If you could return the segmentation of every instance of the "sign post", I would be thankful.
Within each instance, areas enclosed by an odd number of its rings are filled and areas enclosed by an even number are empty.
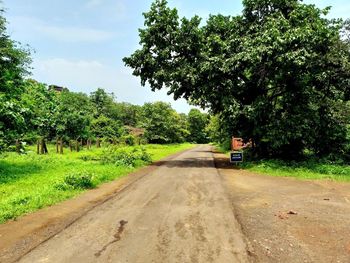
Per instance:
[[[230,162],[236,164],[243,162],[243,152],[241,151],[232,151],[234,152],[230,152]]]

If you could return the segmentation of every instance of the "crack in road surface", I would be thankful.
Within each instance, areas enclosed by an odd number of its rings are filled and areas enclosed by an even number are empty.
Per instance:
[[[121,234],[122,234],[124,230],[124,226],[128,223],[128,221],[122,220],[119,222],[119,226],[117,231],[114,235],[114,240],[111,241],[105,245],[102,249],[95,253],[96,258],[97,257],[101,256],[102,253],[112,244],[118,242],[121,238]]]

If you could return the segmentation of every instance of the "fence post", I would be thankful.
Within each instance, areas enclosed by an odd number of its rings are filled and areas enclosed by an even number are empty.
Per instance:
[[[16,151],[19,155],[20,153],[20,142],[17,138],[16,143]]]
[[[56,153],[59,153],[59,140],[60,139],[56,138]]]
[[[63,154],[63,141],[61,137],[60,142],[60,150],[59,148],[60,154]]]
[[[77,138],[76,140],[76,146],[75,144],[76,148],[76,151],[79,152],[79,144],[80,144]]]

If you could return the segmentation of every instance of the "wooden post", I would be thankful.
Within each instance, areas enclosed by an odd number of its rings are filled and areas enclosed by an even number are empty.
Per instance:
[[[75,147],[76,145],[76,151],[79,152],[79,142],[77,138],[76,143]]]
[[[19,155],[20,153],[20,142],[17,138],[16,143],[16,151]]]
[[[56,138],[56,153],[59,153],[59,140],[60,139]]]
[[[40,145],[40,154],[44,154],[45,153],[44,150],[44,140],[45,139],[41,138]]]
[[[43,139],[43,150],[44,154],[48,154],[48,151],[45,139]]]
[[[60,154],[63,154],[63,141],[61,137],[61,140],[59,142],[60,145],[59,150]]]

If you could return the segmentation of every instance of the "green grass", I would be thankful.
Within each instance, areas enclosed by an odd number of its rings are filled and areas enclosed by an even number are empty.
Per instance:
[[[73,197],[85,191],[85,189],[73,188],[63,189],[56,186],[62,184],[68,175],[83,174],[92,175],[92,185],[95,186],[119,178],[128,174],[147,164],[143,162],[137,162],[135,167],[111,164],[103,164],[98,160],[98,156],[102,155],[104,150],[102,149],[83,150],[79,152],[71,152],[66,148],[63,155],[56,154],[54,146],[49,146],[49,155],[37,155],[34,151],[34,147],[25,155],[19,155],[15,153],[7,153],[0,156],[0,223],[4,223],[8,220],[17,218],[19,216],[59,202]],[[147,145],[143,146],[151,156],[153,161],[159,160],[167,156],[194,146],[190,144],[174,144],[172,145]],[[128,152],[138,147],[137,145],[132,147],[124,147]]]
[[[241,164],[241,167],[248,170],[273,176],[295,177],[301,179],[327,179],[337,181],[350,181],[350,165],[332,163],[324,160],[310,159],[309,160],[297,162],[292,161],[272,160],[263,160],[255,162],[250,162],[248,161]]]
[[[276,159],[255,161],[244,160],[244,162],[240,164],[241,168],[254,172],[268,175],[272,176],[289,177],[293,177],[301,179],[314,179],[312,180],[325,179],[339,181],[350,182],[350,166],[343,162],[344,161],[334,162],[323,159],[318,159],[314,157],[310,157],[309,159],[302,161],[285,161]],[[219,152],[229,155],[229,151],[220,145],[214,144],[214,145]]]

